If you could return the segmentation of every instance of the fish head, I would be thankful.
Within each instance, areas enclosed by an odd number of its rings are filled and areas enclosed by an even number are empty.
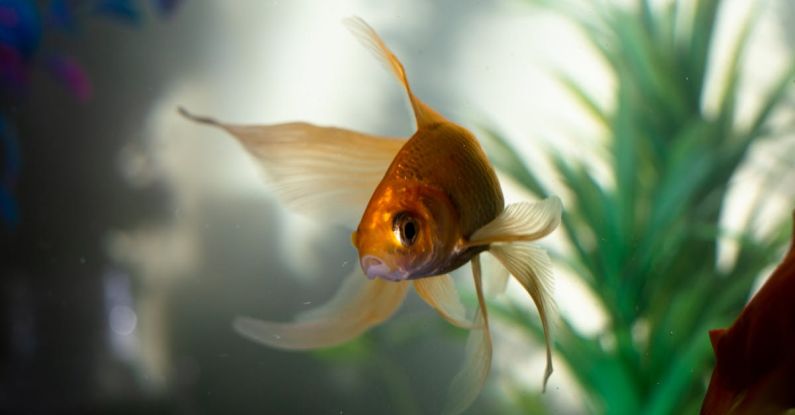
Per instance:
[[[372,197],[357,229],[352,236],[352,242],[359,252],[360,266],[369,279],[380,278],[392,281],[400,281],[434,275],[446,264],[460,239],[456,227],[456,212],[445,192],[433,186],[417,183],[400,182],[380,185]]]

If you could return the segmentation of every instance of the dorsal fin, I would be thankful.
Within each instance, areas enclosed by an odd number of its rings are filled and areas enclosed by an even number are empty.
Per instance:
[[[348,29],[385,64],[402,84],[409,98],[414,113],[418,128],[442,122],[447,120],[426,104],[416,98],[411,90],[405,71],[402,64],[394,54],[385,44],[374,29],[370,26],[362,19],[358,17],[345,18],[344,22]]]
[[[726,329],[714,329],[709,331],[709,334],[712,347],[714,352],[717,354],[717,349],[720,339],[725,335]]]

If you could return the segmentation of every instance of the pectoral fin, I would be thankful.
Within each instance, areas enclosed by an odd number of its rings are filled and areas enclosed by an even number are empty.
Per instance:
[[[417,279],[414,282],[415,290],[424,301],[437,310],[440,315],[453,325],[467,329],[471,329],[480,327],[466,317],[466,310],[461,302],[453,280],[449,274]]]
[[[485,255],[481,257],[483,258],[482,265],[485,271],[484,274],[488,276],[484,282],[484,290],[487,296],[494,296],[502,294],[506,292],[510,274],[506,268],[492,255]]]
[[[547,359],[542,388],[545,390],[547,381],[553,370],[552,363],[552,338],[550,322],[556,311],[553,295],[551,262],[546,252],[541,248],[527,242],[517,242],[505,244],[501,243],[491,245],[489,250],[521,284],[530,295],[538,310],[545,337]]]
[[[468,246],[486,245],[497,242],[531,241],[540,239],[555,230],[560,224],[562,212],[562,205],[560,199],[554,195],[542,201],[533,203],[523,202],[508,205],[498,217],[473,233],[469,239]]]
[[[473,233],[470,237],[467,246],[488,246],[488,251],[498,259],[511,275],[515,277],[530,295],[539,312],[545,337],[547,357],[547,364],[543,380],[543,390],[553,370],[551,357],[552,349],[552,338],[550,325],[551,315],[555,313],[555,308],[552,289],[551,261],[544,250],[529,243],[547,235],[559,226],[562,213],[562,205],[559,198],[552,196],[542,201],[534,203],[519,203],[508,205],[498,217]]]
[[[282,349],[300,350],[330,347],[346,342],[358,336],[370,328],[386,320],[397,310],[404,300],[409,284],[408,282],[391,282],[380,279],[368,280],[357,266],[356,271],[347,278],[332,299],[325,305],[305,313],[292,323],[283,323],[263,321],[248,317],[237,317],[233,324],[235,330],[245,337],[264,345]]]
[[[472,269],[479,306],[476,315],[475,323],[481,326],[481,328],[472,330],[469,335],[466,346],[465,359],[463,366],[454,378],[449,390],[448,400],[443,413],[448,415],[459,414],[468,408],[477,397],[482,389],[490,370],[492,354],[492,346],[488,322],[488,316],[483,291],[479,256],[472,257]]]
[[[300,122],[270,125],[235,125],[223,123],[210,118],[193,115],[180,107],[180,113],[187,118],[196,122],[221,128],[236,138],[257,163],[279,197],[293,209],[319,217],[327,221],[352,227],[358,222],[374,190],[382,178],[392,160],[406,140],[369,135],[339,128],[317,126]]]
[[[345,24],[354,35],[380,59],[402,84],[409,98],[416,120],[418,128],[437,123],[446,121],[446,119],[426,104],[419,100],[412,92],[402,64],[390,49],[386,45],[374,29],[367,24],[364,20],[358,17],[352,17],[344,20]]]

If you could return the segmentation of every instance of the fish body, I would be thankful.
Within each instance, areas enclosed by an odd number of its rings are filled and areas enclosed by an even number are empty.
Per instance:
[[[790,248],[783,261],[746,306],[730,328],[710,331],[710,337],[716,358],[716,363],[701,411],[701,415],[752,415],[783,414],[795,407],[795,229]]]
[[[413,279],[445,274],[469,262],[472,256],[485,250],[486,246],[467,246],[468,239],[474,232],[495,219],[504,207],[504,201],[497,177],[476,139],[467,130],[450,122],[439,122],[420,128],[398,152],[370,200],[360,223],[352,238],[359,252],[364,272],[371,278],[379,277],[391,280]],[[412,220],[414,228],[412,244],[402,244],[396,220]]]
[[[542,201],[517,203],[506,206],[497,176],[473,134],[439,114],[416,97],[410,87],[402,64],[370,26],[357,17],[346,21],[350,30],[390,69],[404,89],[414,113],[417,130],[408,140],[383,137],[332,127],[323,127],[300,122],[270,125],[234,125],[180,111],[182,115],[197,122],[218,127],[231,134],[255,160],[276,193],[286,205],[323,220],[352,227],[352,243],[358,249],[360,265],[342,283],[329,303],[298,315],[294,322],[280,323],[239,316],[232,325],[242,335],[261,344],[287,350],[307,350],[337,345],[352,339],[388,319],[398,309],[412,285],[419,296],[451,324],[470,330],[464,363],[451,384],[444,413],[454,415],[465,410],[478,396],[490,370],[492,347],[479,256],[487,252],[498,259],[506,272],[487,276],[496,279],[495,286],[504,287],[509,273],[526,289],[537,308],[545,335],[547,365],[543,379],[544,388],[552,371],[550,322],[555,310],[551,289],[551,262],[546,252],[533,243],[554,231],[561,221],[561,200],[553,196]],[[470,263],[479,306],[472,317],[468,317],[449,272]]]

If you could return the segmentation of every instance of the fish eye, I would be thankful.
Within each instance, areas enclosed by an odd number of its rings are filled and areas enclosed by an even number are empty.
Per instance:
[[[400,212],[395,215],[393,219],[393,231],[400,241],[405,246],[411,246],[416,240],[419,230],[418,224],[415,218],[408,212]]]

